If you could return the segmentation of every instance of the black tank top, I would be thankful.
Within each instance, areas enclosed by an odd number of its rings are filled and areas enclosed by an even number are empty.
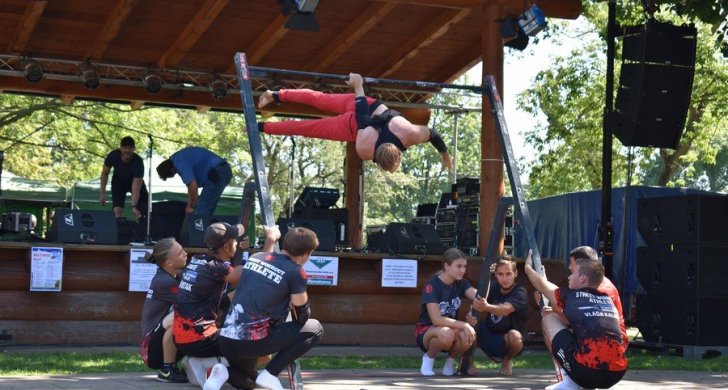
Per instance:
[[[372,117],[367,125],[374,127],[379,133],[378,137],[375,144],[375,153],[379,146],[385,143],[393,143],[397,148],[403,152],[407,150],[399,138],[390,131],[388,125],[392,118],[402,116],[400,112],[391,109],[387,109],[381,114]]]

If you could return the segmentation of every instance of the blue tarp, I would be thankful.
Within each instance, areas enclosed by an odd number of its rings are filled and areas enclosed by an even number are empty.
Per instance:
[[[534,229],[537,243],[542,258],[562,258],[568,267],[568,254],[575,246],[588,245],[596,249],[598,245],[598,229],[601,216],[601,190],[572,193],[529,201],[528,206]],[[612,217],[614,224],[614,237],[613,280],[624,297],[638,292],[639,286],[636,274],[636,248],[645,244],[637,229],[637,199],[645,198],[699,194],[715,194],[710,192],[692,189],[637,186],[633,187],[612,188]],[[528,247],[525,238],[517,228],[514,235],[515,248],[514,256],[525,257]]]

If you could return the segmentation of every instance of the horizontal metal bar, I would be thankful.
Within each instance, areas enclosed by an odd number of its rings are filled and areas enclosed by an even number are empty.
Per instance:
[[[465,85],[419,81],[405,80],[383,79],[379,78],[363,77],[363,79],[366,83],[391,85],[412,86],[416,86],[421,88],[442,89],[456,89],[467,90],[481,94],[485,94],[486,88],[481,86]],[[267,74],[289,75],[327,79],[342,80],[348,80],[349,75],[345,75],[324,73],[290,70],[262,67],[255,67],[251,66],[249,69],[252,77],[263,77]]]

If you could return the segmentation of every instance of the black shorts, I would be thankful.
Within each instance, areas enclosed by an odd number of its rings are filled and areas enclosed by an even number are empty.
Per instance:
[[[206,357],[212,357],[221,356],[218,341],[218,333],[215,334],[207,338],[190,343],[181,344],[175,343],[179,352],[186,356],[203,358]]]
[[[158,369],[162,367],[164,357],[163,350],[163,337],[166,330],[165,329],[160,321],[152,332],[150,332],[142,341],[141,350],[142,357],[148,367],[152,369]]]
[[[123,183],[112,180],[111,186],[112,202],[112,207],[119,207],[123,209],[126,199],[126,194],[131,192],[132,182]],[[145,184],[142,184],[140,191],[137,207],[142,213],[146,213],[146,205],[148,202],[148,193]]]
[[[609,388],[613,386],[621,380],[627,371],[616,371],[600,370],[584,366],[576,361],[574,354],[577,348],[577,341],[569,329],[563,329],[556,334],[552,341],[552,353],[561,366],[565,369],[572,380],[582,387],[587,388]]]

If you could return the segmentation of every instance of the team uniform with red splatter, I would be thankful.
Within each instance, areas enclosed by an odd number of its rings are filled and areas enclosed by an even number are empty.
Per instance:
[[[236,386],[242,386],[247,378],[255,378],[257,374],[255,363],[258,357],[276,353],[265,369],[275,377],[291,362],[304,354],[318,342],[323,333],[323,328],[317,320],[308,318],[303,325],[298,321],[286,321],[291,309],[291,295],[305,293],[307,286],[307,276],[305,270],[288,256],[281,253],[256,253],[249,258],[243,267],[243,272],[219,337],[221,353],[229,360],[230,383]]]
[[[157,271],[152,280],[144,304],[142,314],[142,339],[140,349],[143,361],[149,368],[158,369],[163,365],[163,337],[166,329],[162,326],[163,319],[170,313],[175,302],[178,291],[178,279],[174,277],[162,268],[157,268]],[[179,353],[178,358],[182,357]]]
[[[560,287],[556,292],[556,305],[562,309],[572,330],[563,329],[555,335],[552,342],[553,354],[572,379],[583,387],[594,388],[608,388],[619,382],[627,370],[626,348],[620,326],[620,316],[612,300],[606,293],[587,287],[576,290]]]
[[[427,352],[423,342],[424,335],[433,324],[426,307],[428,303],[435,303],[439,304],[440,312],[441,316],[455,319],[462,302],[462,298],[467,290],[472,287],[469,281],[465,279],[457,280],[451,285],[446,285],[436,274],[424,287],[421,296],[421,314],[415,328],[415,334],[417,345],[425,352]]]
[[[230,263],[209,255],[199,255],[193,257],[185,269],[179,284],[179,291],[174,309],[173,337],[179,351],[188,356],[199,357],[211,357],[220,355],[217,339],[218,333],[217,321],[221,303],[226,307],[225,301],[230,302],[224,291],[226,283],[226,278],[233,268]]]

